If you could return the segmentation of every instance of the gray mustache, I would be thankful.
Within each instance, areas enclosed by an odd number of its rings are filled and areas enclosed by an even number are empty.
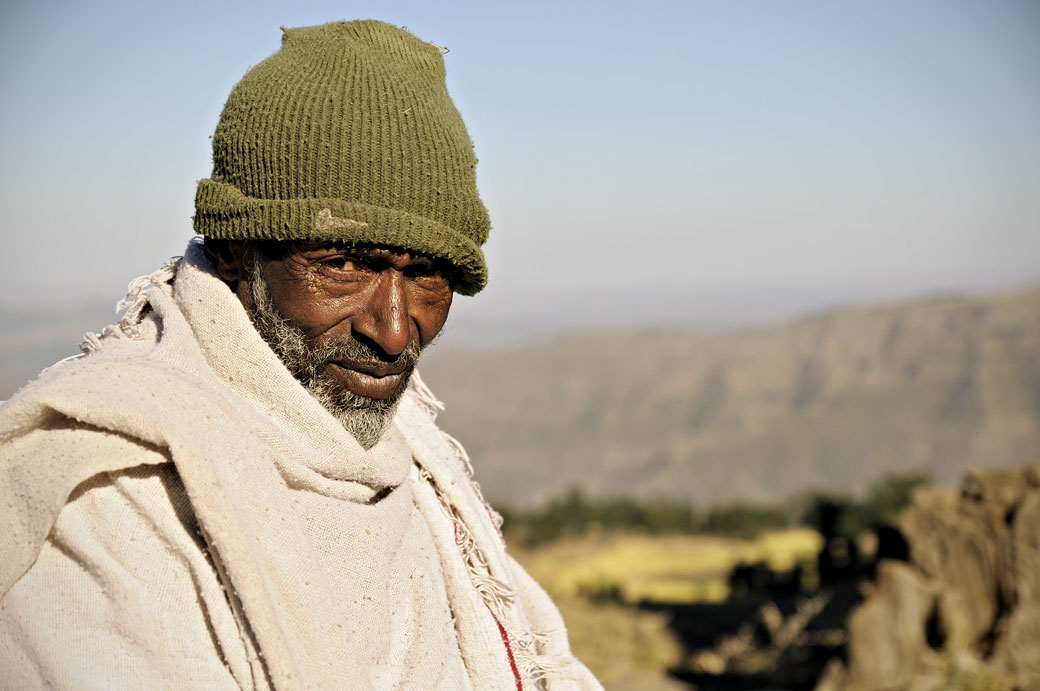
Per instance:
[[[315,363],[322,367],[334,361],[345,361],[362,366],[373,367],[390,367],[411,370],[416,366],[420,353],[420,349],[416,343],[411,343],[396,357],[390,358],[370,345],[351,337],[348,341],[330,342],[314,346],[312,353]]]

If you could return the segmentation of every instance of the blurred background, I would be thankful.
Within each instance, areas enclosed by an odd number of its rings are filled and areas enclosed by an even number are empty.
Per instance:
[[[457,298],[448,328],[424,359],[423,377],[448,405],[440,420],[468,449],[484,492],[504,514],[510,548],[560,602],[579,653],[611,688],[869,688],[872,665],[904,688],[1013,688],[1032,673],[1027,621],[1040,611],[1040,584],[1001,581],[997,574],[1027,572],[1034,549],[1040,439],[1040,5],[1030,0],[879,2],[402,2],[6,2],[0,5],[0,228],[0,399],[9,397],[41,368],[76,352],[82,333],[114,321],[113,307],[132,277],[150,272],[189,241],[195,181],[210,174],[209,139],[228,91],[247,69],[278,49],[280,28],[356,18],[382,18],[446,48],[447,81],[480,156],[479,185],[492,216],[489,287],[475,298]],[[885,593],[920,612],[901,634],[849,623],[883,619]],[[855,647],[873,636],[909,653]],[[942,573],[974,559],[959,585]]]

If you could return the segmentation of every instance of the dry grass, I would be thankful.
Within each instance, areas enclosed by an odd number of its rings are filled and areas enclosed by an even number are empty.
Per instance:
[[[764,561],[774,570],[788,570],[798,562],[812,559],[820,547],[820,536],[811,529],[800,528],[766,533],[753,541],[705,536],[675,536],[657,537],[635,534],[608,534],[563,540],[535,549],[512,549],[515,556],[554,597],[572,597],[582,594],[610,594],[612,588],[620,600],[627,603],[649,600],[676,602],[721,601],[728,597],[727,573],[738,563]]]
[[[665,616],[610,603],[594,604],[581,597],[562,597],[555,599],[567,624],[572,647],[577,657],[585,663],[609,691],[647,691],[659,689],[665,691],[685,689],[686,686],[668,678],[667,669],[676,665],[680,655],[679,646],[668,630]]]
[[[635,534],[609,534],[569,539],[531,549],[510,549],[513,554],[553,596],[565,619],[574,652],[611,691],[679,690],[687,687],[667,677],[667,670],[678,663],[682,651],[662,614],[638,610],[628,605],[643,599],[674,602],[719,601],[728,596],[727,573],[739,562],[765,561],[774,569],[786,569],[815,555],[820,546],[820,535],[805,528],[764,534],[754,541],[700,536],[657,537]]]

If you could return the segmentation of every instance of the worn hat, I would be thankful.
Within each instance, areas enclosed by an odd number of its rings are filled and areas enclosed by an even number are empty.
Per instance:
[[[481,248],[491,230],[488,215],[476,188],[474,146],[448,93],[441,50],[406,31],[382,22],[366,20],[284,30],[281,49],[249,71],[231,91],[213,138],[213,172],[211,178],[198,181],[193,228],[199,233],[212,238],[264,240],[328,240],[398,247],[446,259],[457,269],[455,291],[471,296],[487,283],[487,268]]]

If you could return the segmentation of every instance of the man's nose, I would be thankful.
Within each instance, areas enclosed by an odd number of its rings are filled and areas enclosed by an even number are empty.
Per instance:
[[[377,278],[364,310],[352,320],[352,327],[355,332],[363,336],[389,356],[395,357],[405,350],[411,341],[408,299],[404,276],[401,272],[393,269],[386,269]]]

